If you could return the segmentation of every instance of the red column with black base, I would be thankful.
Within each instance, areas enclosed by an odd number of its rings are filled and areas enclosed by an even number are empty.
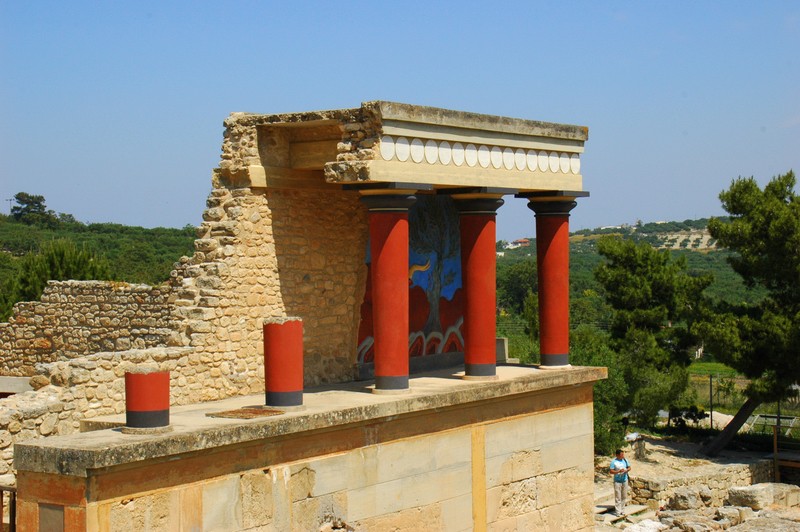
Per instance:
[[[464,309],[464,335],[465,379],[496,379],[496,211],[504,201],[498,198],[472,198],[459,200],[455,203],[460,214],[459,220],[460,226],[462,278],[465,304]]]
[[[409,293],[408,278],[409,244],[408,209],[417,200],[414,196],[403,194],[362,196],[362,200],[369,208],[369,219],[374,341],[375,393],[393,393],[407,391],[409,387],[409,350],[408,346],[409,324]]]
[[[536,214],[536,228],[540,338],[541,367],[569,366],[569,213],[576,205],[576,201],[530,201],[528,205]]]
[[[169,423],[170,393],[170,375],[168,371],[147,371],[137,372],[125,372],[126,416],[126,428],[137,429],[151,429],[167,427]]]
[[[263,326],[263,334],[265,373],[265,397],[267,406],[284,407],[295,407],[303,405],[303,324],[300,318],[289,317],[266,320]]]

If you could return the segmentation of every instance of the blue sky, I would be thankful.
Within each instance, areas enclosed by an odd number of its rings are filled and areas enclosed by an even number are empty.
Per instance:
[[[735,177],[755,175],[761,182],[790,169],[800,170],[800,3],[794,2],[456,2],[154,2],[0,1],[0,208],[7,213],[9,198],[19,191],[45,195],[49,209],[73,214],[81,221],[176,227],[199,224],[222,139],[222,120],[232,111],[272,113],[359,106],[360,102],[379,99],[588,126],[591,132],[582,161],[585,188],[592,193],[572,213],[572,229],[645,221],[678,220],[722,214],[717,196]],[[511,239],[534,234],[534,218],[523,200],[508,198],[498,217],[498,238]]]

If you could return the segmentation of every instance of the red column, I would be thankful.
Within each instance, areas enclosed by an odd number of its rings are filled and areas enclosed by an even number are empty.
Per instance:
[[[303,405],[303,323],[300,318],[288,317],[287,318],[267,319],[263,325],[263,335],[265,370],[265,398],[267,406],[288,407],[295,407]]]
[[[408,208],[417,200],[413,195],[366,195],[362,199],[369,209],[370,242],[375,364],[375,393],[403,392],[409,389],[409,370],[408,331],[409,302],[408,271],[409,253]]]
[[[456,205],[460,213],[461,256],[462,276],[465,303],[464,312],[464,335],[465,379],[496,379],[496,210],[503,204],[503,200],[498,198],[472,198],[457,201]]]
[[[168,371],[133,370],[135,371],[125,373],[126,415],[126,428],[135,430],[140,429],[151,429],[169,427],[170,393],[170,375]]]
[[[530,201],[528,205],[536,214],[536,231],[537,253],[541,367],[565,366],[569,363],[569,213],[577,204],[573,201]]]

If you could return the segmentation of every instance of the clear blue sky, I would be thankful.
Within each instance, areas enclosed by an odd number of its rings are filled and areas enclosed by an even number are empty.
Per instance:
[[[49,209],[73,214],[81,221],[176,227],[199,224],[210,185],[210,171],[218,163],[223,119],[232,111],[272,113],[358,106],[363,101],[379,99],[588,126],[591,133],[582,162],[585,188],[593,194],[572,212],[572,229],[645,221],[678,220],[722,214],[717,195],[734,177],[755,175],[761,182],[790,169],[800,170],[800,2],[757,2],[341,2],[149,1],[109,2],[0,0],[0,196],[5,213],[8,199],[20,191],[44,195]],[[522,200],[508,198],[498,217],[498,238],[511,239],[534,234],[533,216]]]

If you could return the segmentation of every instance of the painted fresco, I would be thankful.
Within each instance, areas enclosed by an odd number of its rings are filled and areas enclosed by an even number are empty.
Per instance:
[[[419,196],[409,213],[409,356],[420,356],[452,352],[463,352],[463,339],[462,335],[463,313],[459,223],[453,200],[448,196]],[[368,276],[365,297],[361,307],[361,318],[358,341],[358,363],[372,362],[374,358],[371,281],[371,261],[368,244],[367,253]]]

